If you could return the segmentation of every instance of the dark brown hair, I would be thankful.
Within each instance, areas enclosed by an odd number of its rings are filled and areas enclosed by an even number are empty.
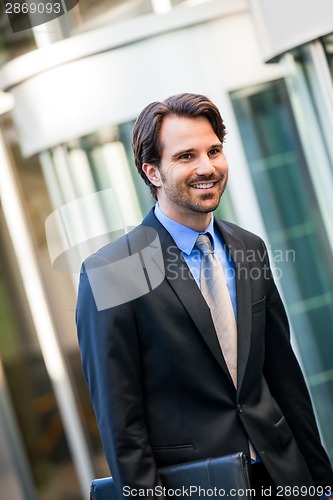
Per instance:
[[[146,106],[142,111],[135,122],[132,134],[132,145],[136,167],[139,173],[146,183],[150,188],[152,196],[157,199],[157,189],[149,180],[142,169],[142,163],[148,163],[154,165],[159,169],[162,152],[162,146],[160,140],[160,134],[162,123],[165,117],[172,115],[191,118],[204,117],[208,119],[217,137],[223,142],[226,132],[225,126],[219,111],[208,97],[198,94],[185,93],[172,96],[161,102],[153,102]]]

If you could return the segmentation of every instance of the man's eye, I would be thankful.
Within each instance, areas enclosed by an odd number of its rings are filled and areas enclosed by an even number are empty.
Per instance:
[[[214,156],[220,153],[220,150],[216,148],[215,148],[211,150],[210,149],[209,154],[210,156]]]
[[[181,155],[180,154],[179,159],[183,159],[187,160],[192,158],[192,155],[189,153],[185,153]]]

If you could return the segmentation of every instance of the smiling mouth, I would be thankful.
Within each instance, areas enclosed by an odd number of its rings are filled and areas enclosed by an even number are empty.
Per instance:
[[[208,183],[200,183],[192,185],[193,188],[197,189],[206,190],[204,189],[209,189],[213,187],[215,183],[214,182],[210,182]]]

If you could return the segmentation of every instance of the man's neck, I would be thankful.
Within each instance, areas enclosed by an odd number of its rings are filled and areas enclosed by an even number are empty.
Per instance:
[[[159,201],[159,206],[162,212],[166,215],[171,219],[177,222],[198,232],[203,232],[208,226],[210,222],[212,216],[212,212],[202,213],[186,210],[182,212],[169,210],[162,206]]]

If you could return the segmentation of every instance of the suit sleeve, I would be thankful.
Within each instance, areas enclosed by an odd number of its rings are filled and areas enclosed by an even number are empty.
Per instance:
[[[145,422],[142,382],[142,363],[137,328],[131,302],[100,310],[97,309],[85,265],[84,264],[81,271],[76,316],[78,335],[84,373],[88,384],[105,454],[114,480],[118,498],[123,498],[123,486],[139,489],[153,488],[161,484],[150,445]],[[93,265],[103,266],[103,259],[96,255],[89,258],[89,268]],[[150,494],[149,498],[155,498]],[[92,263],[91,259],[97,261]]]
[[[312,405],[308,390],[301,370],[290,343],[290,336],[288,320],[283,304],[271,274],[268,280],[266,317],[265,360],[264,373],[272,394],[278,403],[286,418],[296,440],[300,450],[303,455],[314,480],[317,485],[333,487],[333,474],[329,459],[321,443]]]

